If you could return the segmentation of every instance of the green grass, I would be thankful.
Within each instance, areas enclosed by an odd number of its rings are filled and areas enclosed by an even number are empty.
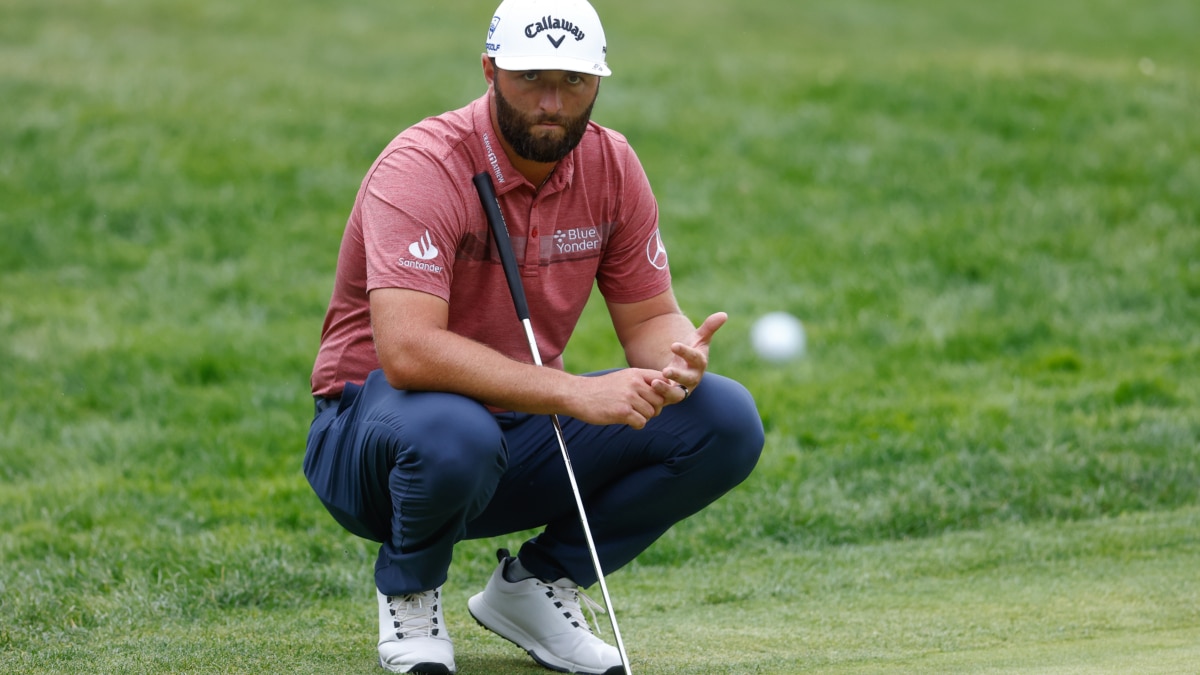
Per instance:
[[[610,582],[636,672],[1191,672],[1199,656],[1197,512],[1200,490],[1200,88],[1199,7],[1185,0],[958,3],[944,0],[704,2],[602,5],[614,77],[604,83],[595,118],[630,137],[658,193],[678,294],[689,314],[732,313],[714,348],[714,368],[744,381],[757,396],[769,435],[760,469],[725,500],[678,527]],[[299,470],[310,407],[307,384],[343,224],[364,171],[392,135],[419,119],[466,103],[483,89],[477,58],[492,3],[279,3],[16,0],[0,22],[0,374],[6,394],[0,413],[0,672],[373,672],[372,547],[340,531],[312,496]],[[540,673],[517,650],[474,627],[463,606],[491,569],[492,549],[516,538],[460,544],[446,597],[462,673]],[[754,316],[780,308],[804,319],[810,344],[807,358],[777,369],[755,360],[746,337]],[[599,305],[591,307],[566,359],[575,371],[612,367],[621,357]]]

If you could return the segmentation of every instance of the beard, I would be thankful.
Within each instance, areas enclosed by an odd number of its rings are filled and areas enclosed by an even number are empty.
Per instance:
[[[560,115],[525,115],[512,106],[503,95],[497,78],[494,88],[497,107],[497,118],[501,133],[517,155],[526,160],[542,163],[553,163],[562,159],[579,144],[587,128],[596,99],[595,96],[584,112],[573,118]],[[565,132],[561,138],[557,138],[553,135],[535,135],[531,130],[534,125],[546,123],[561,124]]]

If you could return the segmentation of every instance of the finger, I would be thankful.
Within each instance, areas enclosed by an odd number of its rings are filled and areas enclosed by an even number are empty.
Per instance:
[[[636,371],[640,376],[644,384],[650,387],[654,387],[656,382],[663,379],[663,375],[661,371],[657,371],[648,369],[640,369]]]
[[[663,380],[659,379],[654,384],[655,390],[661,395],[664,400],[664,406],[678,403],[683,401],[687,396],[689,388],[685,389],[683,385],[673,381]]]
[[[631,407],[630,420],[629,425],[636,429],[642,429],[648,421],[657,416],[661,408],[643,398],[635,402]]]
[[[711,340],[713,336],[728,320],[728,315],[724,312],[717,312],[707,317],[701,325],[696,330],[697,344],[708,344]]]
[[[653,388],[650,395],[647,400],[650,402],[653,408],[653,413],[651,417],[655,417],[659,415],[664,407],[668,404],[670,393],[669,391],[665,394],[657,390],[657,388]]]
[[[678,358],[661,371],[663,377],[678,384],[682,384],[690,388],[695,386],[707,368],[708,360],[706,350],[687,346],[681,343],[672,344],[672,351]]]
[[[692,346],[682,343],[673,343],[670,350],[690,366],[697,366],[702,365],[706,362],[707,346]]]
[[[638,414],[644,416],[647,420],[657,416],[666,402],[667,398],[664,394],[665,390],[659,387],[658,383],[662,379],[656,376],[652,379],[648,378],[633,389],[633,397],[631,404]]]
[[[694,386],[707,368],[707,360],[708,348],[713,336],[727,321],[728,315],[722,311],[708,316],[700,327],[696,329],[691,337],[691,344],[680,342],[671,344],[671,351],[682,360],[683,364],[671,363],[663,372],[663,376],[689,386]],[[684,370],[694,371],[698,374],[689,377],[685,374]],[[679,365],[683,365],[687,368],[682,370]]]

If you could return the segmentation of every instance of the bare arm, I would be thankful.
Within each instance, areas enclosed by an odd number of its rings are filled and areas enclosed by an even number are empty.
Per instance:
[[[484,345],[448,331],[448,304],[439,297],[417,291],[401,289],[377,289],[370,294],[373,333],[381,366],[390,384],[399,389],[455,392],[497,407],[538,414],[558,413],[572,416],[594,424],[624,424],[640,428],[660,411],[666,401],[651,383],[657,372],[627,369],[599,377],[580,377],[557,370],[515,361]]]
[[[608,308],[618,337],[625,351],[627,360],[632,367],[659,370],[661,374],[650,383],[670,403],[680,402],[687,395],[676,385],[682,385],[688,390],[696,389],[708,367],[709,345],[714,334],[727,320],[726,313],[716,313],[710,316],[697,329],[681,311],[671,290],[645,301],[625,304],[609,303]]]

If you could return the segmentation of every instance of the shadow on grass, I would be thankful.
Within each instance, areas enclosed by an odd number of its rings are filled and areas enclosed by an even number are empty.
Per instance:
[[[504,656],[489,654],[456,654],[456,665],[459,673],[486,673],[496,675],[510,675],[541,674],[551,672],[535,663],[531,658],[523,654],[515,654],[508,656]]]

